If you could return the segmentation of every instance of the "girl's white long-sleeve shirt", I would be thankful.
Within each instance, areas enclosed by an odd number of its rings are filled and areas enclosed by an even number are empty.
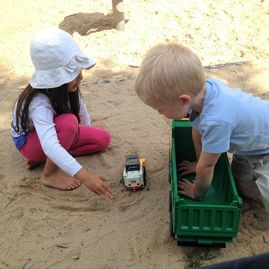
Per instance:
[[[54,122],[54,118],[56,114],[52,107],[49,99],[46,95],[42,94],[37,94],[31,102],[29,109],[29,123],[30,131],[35,130],[39,139],[42,148],[46,156],[52,160],[58,167],[71,176],[74,176],[82,167],[76,160],[76,159],[69,154],[60,144],[57,135]],[[86,106],[82,98],[80,98],[80,125],[84,125],[89,126],[91,125],[90,117]],[[17,138],[20,136],[26,134],[18,134],[12,127],[11,129],[12,137]],[[16,127],[16,116],[15,118],[16,105],[13,112],[13,123]]]

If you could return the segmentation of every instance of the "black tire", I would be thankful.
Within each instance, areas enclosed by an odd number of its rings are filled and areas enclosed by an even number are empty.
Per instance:
[[[169,165],[168,180],[169,184],[171,184],[171,175],[172,177],[171,172],[171,164],[172,166],[171,162],[171,158],[172,160],[171,155],[171,142],[169,142]]]
[[[143,174],[144,186],[148,185],[147,184],[147,178],[145,166],[143,166]]]
[[[172,194],[170,190],[169,193],[169,212],[172,212]]]
[[[198,247],[202,248],[200,247],[207,248],[226,248],[226,244],[224,243],[205,244],[199,244],[198,242],[194,241],[190,242],[186,241],[177,241],[177,246],[192,247]]]
[[[172,178],[171,171],[171,164],[169,161],[169,172],[168,181],[171,186],[171,180],[172,182],[171,176]]]
[[[169,228],[170,232],[170,236],[174,238],[175,240],[175,236],[173,224],[172,208],[172,195],[170,190],[169,193],[169,215],[170,223]]]

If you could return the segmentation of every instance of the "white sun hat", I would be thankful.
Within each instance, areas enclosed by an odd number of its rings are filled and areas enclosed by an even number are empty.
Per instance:
[[[30,48],[30,53],[33,64],[35,68],[35,71],[30,81],[30,85],[34,88],[39,89],[45,89],[58,87],[75,79],[79,74],[82,68],[89,69],[93,67],[96,63],[93,59],[85,55],[84,54],[79,47],[72,36],[68,33],[58,28],[49,28],[37,33],[32,40]]]

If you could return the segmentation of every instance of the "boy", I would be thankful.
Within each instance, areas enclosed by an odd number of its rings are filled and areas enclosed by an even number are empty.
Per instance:
[[[143,102],[170,119],[179,119],[188,115],[193,126],[192,133],[197,162],[183,161],[179,168],[183,175],[196,172],[195,181],[191,182],[185,179],[179,184],[180,193],[192,199],[200,199],[211,183],[215,166],[221,154],[228,151],[234,153],[232,167],[237,186],[242,195],[256,200],[261,198],[265,208],[269,212],[269,102],[237,89],[232,90],[220,80],[214,79],[206,79],[201,62],[197,55],[187,48],[178,44],[173,43],[158,45],[149,50],[141,65],[135,84],[136,93]]]

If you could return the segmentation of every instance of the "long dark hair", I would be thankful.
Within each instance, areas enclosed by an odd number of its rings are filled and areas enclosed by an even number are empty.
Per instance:
[[[13,121],[11,124],[13,128],[17,133],[21,134],[22,132],[26,132],[30,131],[29,128],[29,108],[30,104],[34,97],[39,93],[46,95],[49,99],[51,103],[52,107],[56,113],[58,115],[66,113],[70,113],[74,114],[77,118],[80,123],[79,110],[80,112],[80,104],[79,99],[81,96],[80,90],[73,92],[67,92],[67,84],[65,84],[55,88],[45,89],[36,89],[32,88],[30,84],[20,93],[17,103],[15,114],[16,124],[15,126]]]

